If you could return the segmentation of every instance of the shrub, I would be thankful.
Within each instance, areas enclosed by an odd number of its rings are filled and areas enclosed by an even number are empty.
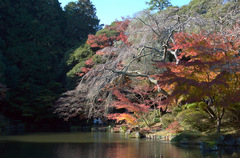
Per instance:
[[[177,116],[179,112],[180,113],[182,110],[182,109],[178,107],[174,107],[172,110],[171,114],[174,116]]]
[[[197,139],[201,137],[202,137],[201,133],[196,131],[187,131],[183,132],[179,134],[170,141],[176,142],[180,142],[182,140],[187,140],[190,141],[188,140],[192,141]]]
[[[191,127],[189,128],[200,131],[205,131],[209,129],[212,125],[212,123],[209,118],[207,114],[205,112],[201,111],[197,111],[193,109],[189,109],[181,112],[177,115],[177,120],[182,123],[180,124],[185,128]]]
[[[158,117],[157,117],[152,120],[156,123],[160,122],[160,118]]]
[[[239,104],[239,105],[235,107],[231,108],[231,111],[227,110],[225,112],[222,122],[222,127],[224,127],[228,129],[229,130],[240,129],[240,103]]]
[[[128,130],[127,126],[122,126],[119,128],[119,132],[126,132],[127,128]]]
[[[171,114],[166,114],[162,116],[161,120],[163,128],[167,128],[173,121],[174,123],[175,117]]]
[[[181,126],[178,121],[173,121],[175,122],[170,123],[168,127],[167,126],[167,130],[168,130],[172,133],[178,133],[182,130],[180,130]]]

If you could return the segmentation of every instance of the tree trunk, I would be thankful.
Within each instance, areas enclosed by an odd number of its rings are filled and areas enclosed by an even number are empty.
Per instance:
[[[220,116],[220,109],[218,112],[217,127],[217,133],[220,133],[221,129],[221,122],[225,112],[225,108],[223,106],[222,110],[222,114]]]
[[[154,104],[154,123],[156,120],[156,106]]]
[[[222,118],[218,118],[217,123],[217,133],[220,133],[221,129],[221,122]]]

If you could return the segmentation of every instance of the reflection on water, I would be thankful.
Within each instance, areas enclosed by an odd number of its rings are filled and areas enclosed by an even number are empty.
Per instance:
[[[216,158],[220,157],[225,158],[236,157],[240,157],[240,152],[238,149],[234,149],[233,147],[215,152],[201,152],[198,146],[193,146],[189,147],[183,146],[179,147],[171,144],[158,141],[142,139],[129,139],[125,138],[123,134],[97,133],[60,133],[56,134],[38,134],[19,136],[0,136],[0,158],[204,158],[202,157]]]

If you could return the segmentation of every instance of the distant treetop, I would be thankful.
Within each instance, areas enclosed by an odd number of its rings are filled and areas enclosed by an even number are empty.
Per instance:
[[[149,9],[153,11],[154,10],[156,10],[161,11],[170,6],[172,6],[171,2],[168,0],[150,0],[150,2],[146,2],[147,5],[149,5]]]

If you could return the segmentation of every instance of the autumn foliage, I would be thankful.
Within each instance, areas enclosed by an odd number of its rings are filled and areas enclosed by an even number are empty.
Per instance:
[[[178,121],[175,120],[175,121],[170,124],[169,125],[166,129],[167,130],[169,130],[169,132],[174,133],[179,133],[181,130],[181,126]]]
[[[132,125],[137,125],[138,123],[138,119],[142,117],[142,114],[149,112],[150,107],[145,103],[140,102],[129,99],[125,96],[126,95],[122,93],[118,90],[115,90],[113,94],[117,97],[117,99],[111,106],[115,107],[117,109],[123,109],[127,112],[123,113],[119,113],[109,114],[108,117],[110,119],[116,119],[118,123],[119,122],[125,120],[126,122]]]
[[[172,49],[181,50],[177,57],[181,60],[178,64],[169,62],[160,62],[157,64],[159,68],[164,68],[165,72],[154,76],[158,79],[158,85],[169,93],[169,97],[163,101],[155,96],[157,108],[167,108],[168,105],[178,106],[180,101],[184,100],[184,102],[189,103],[199,102],[199,107],[209,114],[212,118],[218,122],[218,127],[220,131],[221,120],[224,115],[225,109],[233,109],[240,101],[240,86],[239,81],[240,73],[239,69],[240,57],[239,55],[240,41],[234,34],[239,31],[239,27],[234,27],[233,30],[228,30],[223,33],[213,33],[209,34],[203,31],[197,34],[181,32],[174,35],[175,44],[171,43]],[[118,120],[119,121],[124,120],[136,126],[138,120],[142,117],[141,114],[149,112],[151,106],[147,103],[154,101],[150,101],[146,98],[140,103],[133,102],[127,98],[123,94],[116,90],[114,94],[118,100],[112,105],[118,109],[122,108],[126,109],[126,113],[109,114],[109,118]],[[169,128],[175,132],[179,131],[179,122],[173,122]],[[131,93],[136,93],[136,91],[132,89]],[[143,90],[139,90],[138,92],[143,93]]]
[[[125,34],[127,28],[130,21],[129,19],[123,19],[123,21],[116,21],[113,26],[107,26],[103,29],[106,31],[95,35],[90,34],[88,37],[87,43],[93,48],[99,48],[101,49],[105,47],[111,46],[113,45],[115,41],[121,41],[125,43],[126,45],[128,42],[127,37],[126,32]]]
[[[81,73],[76,73],[81,77],[82,76],[91,70],[92,70],[93,65],[94,67],[93,57],[90,58],[85,61],[85,65],[83,68],[82,66]]]
[[[201,109],[208,113],[212,118],[218,122],[218,133],[220,129],[221,120],[224,115],[225,109],[233,109],[240,101],[240,86],[239,82],[240,72],[239,66],[240,60],[239,52],[240,44],[240,39],[236,36],[233,35],[239,32],[239,27],[234,27],[233,30],[228,30],[223,33],[214,33],[208,34],[203,31],[198,34],[193,34],[181,32],[174,35],[175,42],[172,46],[172,49],[180,49],[181,51],[178,57],[181,61],[177,66],[175,63],[163,63],[159,64],[159,67],[165,67],[166,71],[162,74],[158,75],[160,86],[164,87],[167,85],[172,87],[169,93],[171,94],[167,101],[169,103],[173,100],[184,98],[185,102],[189,103],[198,102]]]
[[[172,7],[153,15],[149,11],[144,11],[130,21],[130,20],[117,21],[101,30],[94,35],[90,35],[87,42],[96,55],[101,59],[101,63],[95,66],[91,58],[85,62],[85,66],[82,70],[82,75],[87,74],[80,86],[78,91],[87,84],[91,85],[93,90],[86,89],[83,93],[86,98],[87,109],[89,113],[101,113],[109,119],[122,123],[124,122],[131,126],[144,124],[151,127],[150,121],[157,120],[152,124],[164,122],[162,118],[166,114],[172,115],[171,123],[168,129],[174,132],[181,131],[180,126],[181,122],[175,118],[179,114],[173,109],[178,109],[182,112],[191,107],[191,110],[199,114],[204,114],[211,123],[220,131],[221,124],[226,112],[233,113],[236,117],[240,118],[239,108],[240,98],[240,84],[239,80],[240,76],[240,55],[239,22],[233,14],[224,14],[232,9],[226,10],[218,17],[213,18],[208,17],[210,13],[202,15],[193,15],[183,16],[181,9]]]
[[[174,36],[176,42],[173,46],[173,49],[181,49],[181,52],[178,57],[182,60],[179,65],[174,64],[176,63],[159,64],[162,68],[162,65],[168,69],[164,73],[159,75],[159,82],[162,86],[169,85],[173,85],[174,91],[173,89],[172,97],[176,97],[179,95],[189,95],[191,92],[193,96],[189,97],[190,102],[198,101],[205,97],[211,97],[214,95],[227,93],[228,89],[232,92],[231,96],[232,95],[238,92],[240,87],[238,82],[239,70],[239,63],[240,59],[238,51],[240,46],[240,42],[239,38],[230,36],[229,37],[221,34],[216,33],[210,34],[206,34],[203,32],[198,34],[178,33]],[[221,101],[221,105],[227,106],[225,101]],[[231,101],[237,101],[240,99],[238,97]],[[187,61],[182,59],[187,57],[189,58]]]
[[[110,106],[116,108],[117,110],[121,109],[125,111],[123,112],[119,112],[107,115],[109,119],[116,119],[117,121],[118,122],[122,122],[121,121],[126,123],[130,126],[137,125],[142,121],[148,126],[149,126],[149,121],[147,117],[148,117],[150,111],[151,111],[158,106],[159,100],[157,99],[161,98],[155,93],[154,88],[150,88],[152,87],[146,83],[140,86],[138,85],[133,85],[133,83],[128,83],[128,88],[127,90],[125,86],[125,90],[117,89],[115,88],[114,92],[113,93],[115,97],[116,95],[116,99],[112,105]]]

